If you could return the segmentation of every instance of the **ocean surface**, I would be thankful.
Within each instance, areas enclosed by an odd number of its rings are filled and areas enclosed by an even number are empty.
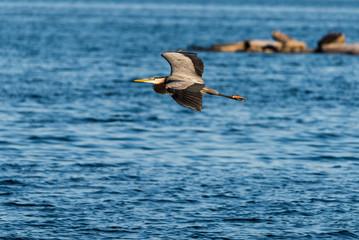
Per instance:
[[[277,29],[307,43],[313,49],[318,40],[329,32],[344,32],[347,42],[359,42],[359,2],[351,0],[258,1],[154,1],[0,1],[0,239],[295,239],[359,239],[359,56],[336,54],[274,54],[198,52],[205,65],[204,78],[208,86],[226,94],[239,94],[248,99],[246,103],[215,96],[204,96],[204,112],[195,112],[180,106],[168,95],[156,95],[151,85],[132,82],[136,78],[168,75],[171,69],[160,53],[217,43],[226,43],[248,39],[270,39],[271,32]]]

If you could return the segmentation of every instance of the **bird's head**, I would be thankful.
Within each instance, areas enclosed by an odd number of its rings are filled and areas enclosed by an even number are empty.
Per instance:
[[[165,77],[155,76],[156,77],[152,77],[144,79],[139,79],[133,80],[136,82],[143,82],[155,84],[159,84],[164,83],[165,79]]]
[[[153,88],[156,93],[161,94],[168,94],[168,91],[166,90],[164,82],[165,82],[166,77],[162,77],[156,76],[157,77],[152,77],[145,79],[137,79],[133,81],[140,82],[144,82],[151,83],[153,84]]]

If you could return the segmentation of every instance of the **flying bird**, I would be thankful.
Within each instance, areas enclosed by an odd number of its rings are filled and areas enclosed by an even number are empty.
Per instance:
[[[202,76],[204,69],[203,61],[198,57],[196,53],[182,52],[167,52],[160,55],[165,58],[171,66],[171,75],[164,77],[158,77],[158,76],[145,79],[137,79],[133,81],[152,83],[154,91],[159,94],[170,94],[173,99],[180,105],[191,109],[195,111],[199,111],[203,110],[202,103],[202,94],[216,95],[240,101],[246,101],[246,99],[238,95],[232,95],[232,96],[220,94],[217,90],[207,87],[204,83]]]

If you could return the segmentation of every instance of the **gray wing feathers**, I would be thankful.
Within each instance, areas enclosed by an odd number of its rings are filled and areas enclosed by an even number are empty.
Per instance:
[[[176,78],[184,81],[188,81],[194,83],[203,83],[202,75],[204,67],[202,60],[196,56],[198,55],[194,53],[190,53],[182,52],[183,53],[175,52],[168,52],[161,55],[168,61],[171,66],[171,75]]]
[[[192,53],[182,52],[181,54],[185,55],[186,57],[190,58],[195,68],[195,71],[198,76],[202,77],[202,76],[204,69],[204,65],[202,61],[197,55],[196,53]]]
[[[204,67],[202,62],[200,58],[198,58],[196,53],[178,52],[169,52],[161,54],[168,62],[171,66],[171,75],[167,77],[165,83],[165,87],[175,101],[180,105],[191,109],[196,111],[200,111],[203,109],[202,104],[202,95],[201,91],[205,86],[202,77]]]

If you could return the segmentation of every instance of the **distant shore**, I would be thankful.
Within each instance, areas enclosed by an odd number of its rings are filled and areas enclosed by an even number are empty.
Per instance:
[[[326,53],[330,54],[337,53],[352,54],[354,55],[359,54],[359,43],[345,43],[345,35],[342,33],[329,33],[319,40],[316,48],[312,49],[308,49],[306,43],[302,41],[297,40],[292,37],[285,34],[277,30],[272,32],[272,36],[273,40],[254,39],[225,44],[214,44],[208,48],[203,47],[199,46],[192,46],[191,49],[199,51],[208,51],[231,52],[250,52],[273,53]]]

